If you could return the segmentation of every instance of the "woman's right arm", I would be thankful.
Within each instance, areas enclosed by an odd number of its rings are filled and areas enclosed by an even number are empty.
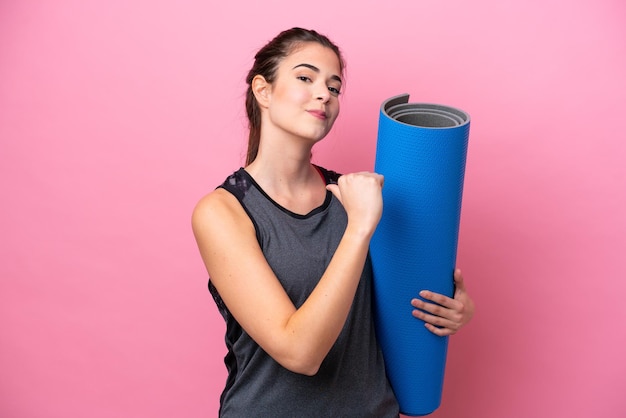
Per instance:
[[[269,355],[286,368],[294,372],[309,375],[315,374],[340,333],[352,304],[367,255],[370,240],[382,213],[382,176],[372,173],[359,173],[341,176],[337,186],[328,187],[341,201],[348,215],[348,224],[334,256],[318,284],[302,306],[296,309],[265,259],[257,240],[253,224],[235,197],[223,189],[217,189],[199,202],[193,213],[192,226],[201,255],[212,281],[231,313],[243,328]]]

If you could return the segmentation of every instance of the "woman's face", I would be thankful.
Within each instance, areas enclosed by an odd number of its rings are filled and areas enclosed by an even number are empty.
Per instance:
[[[268,116],[264,123],[269,122],[273,127],[298,137],[318,141],[325,137],[332,127],[339,113],[339,102],[338,98],[341,87],[341,70],[339,60],[334,51],[317,43],[305,43],[283,59],[278,68],[276,78],[271,87],[267,110]]]

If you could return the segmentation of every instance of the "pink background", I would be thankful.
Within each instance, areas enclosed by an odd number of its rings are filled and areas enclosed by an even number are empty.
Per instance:
[[[215,417],[225,377],[222,321],[207,290],[207,277],[190,230],[190,213],[196,201],[242,164],[245,149],[244,78],[255,51],[280,30],[297,25],[325,32],[343,48],[348,62],[347,84],[336,129],[315,151],[316,162],[343,172],[373,168],[379,104],[388,97],[407,91],[413,100],[458,106],[471,114],[472,120],[458,258],[478,310],[474,322],[451,340],[442,407],[432,417],[626,417],[626,312],[626,276],[622,262],[626,248],[626,134],[626,6],[622,0],[441,1],[307,2],[272,0],[261,3],[143,0],[81,0],[9,1],[0,1],[0,257],[0,417]]]

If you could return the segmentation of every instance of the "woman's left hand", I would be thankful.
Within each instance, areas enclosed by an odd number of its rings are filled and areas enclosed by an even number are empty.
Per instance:
[[[446,336],[454,334],[466,324],[470,321],[473,316],[475,307],[473,302],[466,290],[463,278],[460,269],[454,270],[454,280],[456,288],[455,293],[453,298],[426,290],[420,292],[421,297],[435,303],[429,303],[416,298],[411,301],[412,306],[416,308],[412,313],[415,317],[423,320],[427,329],[433,333],[440,336]]]

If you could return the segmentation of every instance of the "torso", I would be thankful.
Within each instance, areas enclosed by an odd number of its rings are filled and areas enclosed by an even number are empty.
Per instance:
[[[310,377],[293,373],[279,365],[252,340],[230,314],[215,288],[210,284],[211,292],[227,324],[226,343],[229,352],[225,359],[229,374],[226,387],[222,395],[220,416],[294,416],[303,417],[312,416],[398,417],[398,407],[386,377],[382,356],[375,338],[371,301],[371,267],[368,259],[359,284],[351,311],[340,335],[315,376]],[[228,178],[221,187],[236,197],[253,224],[259,245],[281,284],[296,307],[302,305],[317,284],[341,239],[347,223],[347,217],[339,201],[323,188],[323,198],[320,204],[305,208],[301,213],[286,208],[267,194],[245,170],[241,169]],[[326,183],[336,182],[338,174],[321,169]]]

